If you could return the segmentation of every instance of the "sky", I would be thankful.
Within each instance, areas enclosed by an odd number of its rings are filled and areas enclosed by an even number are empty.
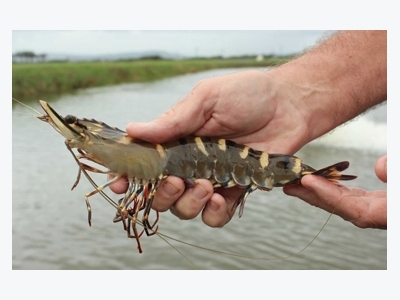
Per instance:
[[[226,31],[216,30],[204,30],[194,31],[170,30],[166,31],[154,30],[97,30],[93,31],[81,30],[12,30],[12,52],[31,51],[38,54],[98,55],[150,51],[163,51],[188,57],[233,56],[266,54],[285,55],[298,53],[314,45],[322,38],[330,35],[333,31],[313,30],[301,30],[297,31],[279,30],[230,30]]]

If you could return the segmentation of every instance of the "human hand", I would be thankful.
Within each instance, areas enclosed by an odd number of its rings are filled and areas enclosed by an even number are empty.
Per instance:
[[[306,175],[301,180],[301,185],[289,185],[283,187],[283,191],[289,195],[298,197],[312,205],[333,213],[361,228],[374,228],[387,229],[387,191],[382,190],[374,191],[368,191],[358,188],[350,188],[334,184],[320,176]],[[385,183],[387,182],[387,156],[383,156],[375,163],[375,171],[378,178]]]
[[[306,118],[293,99],[292,94],[285,94],[289,89],[281,87],[281,83],[273,79],[267,72],[257,71],[246,71],[229,75],[203,80],[197,84],[190,93],[173,107],[154,121],[147,123],[130,123],[127,127],[127,133],[132,137],[156,143],[161,143],[189,135],[198,136],[208,136],[228,138],[238,143],[245,144],[255,149],[275,153],[293,154],[311,139]],[[169,176],[163,182],[155,194],[153,208],[159,211],[165,211],[169,209],[181,219],[190,219],[195,217],[202,211],[202,218],[204,223],[213,227],[220,227],[228,223],[234,213],[232,208],[239,196],[243,193],[243,189],[235,188],[214,190],[209,180],[197,180],[195,188],[185,190],[184,182],[177,177]],[[126,180],[120,180],[110,187],[114,192],[121,193],[127,190]]]
[[[249,71],[201,81],[183,100],[154,121],[144,124],[130,123],[127,127],[128,134],[133,137],[156,143],[161,143],[189,135],[210,136],[228,138],[256,149],[273,153],[293,154],[307,143],[360,114],[369,108],[387,99],[386,31],[342,31],[307,53],[269,72]],[[233,213],[231,206],[243,191],[236,188],[213,190],[210,182],[198,179],[196,187],[185,191],[183,181],[171,176],[166,179],[156,193],[153,207],[161,212],[171,207],[173,213],[184,219],[193,218],[203,209],[203,221],[210,226],[222,226],[229,221]],[[319,182],[319,189],[327,188],[337,190],[337,186],[329,185],[320,178],[305,176],[302,180],[306,187],[314,187]],[[355,196],[367,201],[367,197],[375,197],[369,191],[361,195],[359,190],[341,188],[340,193],[336,193],[336,197],[347,196]],[[296,191],[312,202],[311,197],[326,196],[322,190],[315,189],[307,193],[305,189]],[[126,180],[121,180],[110,187],[116,192],[124,192],[127,188]],[[372,205],[381,203],[386,210],[386,202],[376,201]]]

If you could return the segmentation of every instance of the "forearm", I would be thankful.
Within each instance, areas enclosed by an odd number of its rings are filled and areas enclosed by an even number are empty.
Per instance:
[[[270,75],[280,83],[280,88],[286,90],[285,95],[295,106],[301,112],[308,124],[309,130],[308,140],[315,139],[339,125],[355,117],[369,108],[386,100],[387,70],[387,36],[386,31],[344,31],[336,34],[307,53],[272,71]]]

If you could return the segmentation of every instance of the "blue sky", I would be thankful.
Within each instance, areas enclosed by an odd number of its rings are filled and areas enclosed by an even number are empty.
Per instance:
[[[320,39],[329,35],[333,31],[313,30],[301,30],[297,31],[279,30],[259,30],[255,31],[249,30],[240,31],[232,30],[224,31],[218,30],[184,31],[180,30],[156,31],[140,30],[136,31],[126,30],[97,30],[93,31],[81,30],[12,30],[12,52],[25,51],[32,51],[36,53],[57,54],[92,55],[125,53],[129,52],[156,51],[161,51],[188,56],[232,56],[266,54],[276,54],[281,55],[297,53],[316,44]]]

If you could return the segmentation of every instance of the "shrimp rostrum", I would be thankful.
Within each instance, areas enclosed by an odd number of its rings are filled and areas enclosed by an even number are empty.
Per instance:
[[[113,179],[100,186],[94,185],[96,189],[85,195],[85,199],[88,211],[88,221],[91,226],[91,207],[88,198],[98,193],[102,194],[104,189],[122,177],[126,177],[129,183],[128,189],[123,198],[118,201],[116,215],[113,222],[121,221],[129,237],[137,240],[139,252],[143,252],[139,240],[144,231],[148,236],[153,234],[157,231],[158,211],[152,225],[149,220],[154,195],[162,179],[167,176],[172,175],[180,177],[190,185],[194,185],[194,179],[202,178],[210,180],[215,188],[221,187],[226,188],[235,186],[243,188],[243,193],[236,202],[234,209],[240,205],[239,218],[242,214],[245,202],[249,194],[257,189],[270,191],[273,187],[279,187],[289,184],[299,183],[301,178],[308,174],[318,175],[336,183],[340,180],[352,180],[357,176],[340,174],[350,165],[347,161],[341,162],[325,168],[317,170],[303,163],[301,159],[294,156],[278,154],[269,154],[229,140],[204,137],[188,137],[162,144],[156,144],[150,143],[130,137],[124,131],[93,119],[80,118],[70,115],[62,117],[45,101],[39,101],[46,114],[37,118],[48,123],[58,132],[66,138],[65,144],[74,157],[79,167],[79,173],[73,188],[78,184],[82,171],[92,183],[86,171],[114,175]],[[104,167],[105,171],[82,162],[84,159]],[[139,232],[136,227],[138,222],[144,228]],[[77,153],[71,149],[77,148]]]

